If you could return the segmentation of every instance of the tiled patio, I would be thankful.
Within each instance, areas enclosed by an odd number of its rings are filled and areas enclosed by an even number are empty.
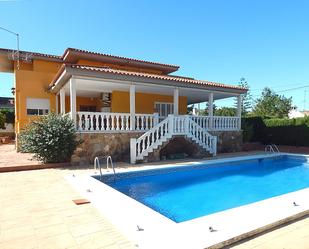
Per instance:
[[[0,247],[2,249],[32,249],[36,248],[49,249],[62,249],[66,248],[71,249],[81,248],[94,249],[104,248],[108,249],[135,248],[133,244],[113,227],[91,204],[79,205],[75,205],[71,200],[81,198],[69,185],[62,176],[70,173],[70,170],[52,169],[45,170],[28,171],[4,173],[0,173]]]
[[[0,144],[0,167],[9,167],[19,165],[38,165],[41,163],[38,161],[33,159],[33,154],[27,153],[17,153],[15,147],[15,143],[10,143],[12,144]]]
[[[309,218],[307,218],[291,224],[272,231],[243,243],[233,247],[229,247],[232,249],[309,249]]]
[[[87,248],[91,249],[102,248],[108,249],[137,248],[130,240],[123,235],[104,217],[90,204],[76,206],[72,201],[74,199],[79,199],[84,197],[78,195],[64,178],[65,175],[72,174],[82,174],[94,171],[89,169],[69,168],[63,169],[59,168],[57,169],[50,169],[26,171],[4,173],[0,173],[0,248],[7,249],[51,248],[56,249],[69,248],[67,249]],[[309,218],[307,218],[283,227],[232,247],[236,249],[269,249],[309,249]]]

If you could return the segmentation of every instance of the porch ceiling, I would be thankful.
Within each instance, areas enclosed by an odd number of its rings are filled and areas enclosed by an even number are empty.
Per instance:
[[[129,91],[129,89],[131,82],[127,82],[127,83],[108,80],[101,79],[81,78],[75,78],[76,82],[76,92],[77,96],[86,97],[99,97],[102,92],[123,91]],[[179,88],[179,96],[186,96],[188,100],[188,104],[204,102],[208,101],[208,97],[210,92],[209,90],[194,89],[184,88]],[[146,84],[135,82],[134,81],[136,92],[157,94],[166,95],[173,95],[174,86],[167,86]],[[212,91],[214,94],[214,100],[217,100],[237,96],[236,94],[227,93],[227,92]],[[65,89],[66,95],[69,95],[69,84],[65,84]]]

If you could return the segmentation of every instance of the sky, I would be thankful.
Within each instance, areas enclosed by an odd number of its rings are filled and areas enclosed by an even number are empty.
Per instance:
[[[20,34],[20,49],[24,50],[61,55],[67,47],[71,47],[159,62],[180,65],[181,67],[177,74],[207,80],[229,84],[238,84],[240,77],[245,77],[250,86],[253,97],[258,99],[263,88],[267,86],[277,92],[293,99],[293,104],[300,109],[309,108],[309,1],[265,0],[203,0],[199,1],[165,0],[134,0],[130,1],[124,0],[111,1],[99,0],[52,1],[38,0],[0,0],[0,26]],[[11,96],[11,88],[13,84],[13,77],[9,74],[0,73],[0,96]],[[16,49],[16,39],[14,35],[0,30],[0,47]],[[215,102],[219,106],[232,106],[233,100]]]

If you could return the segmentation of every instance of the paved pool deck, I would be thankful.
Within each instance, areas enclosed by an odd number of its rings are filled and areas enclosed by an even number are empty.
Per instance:
[[[112,249],[137,248],[125,237],[106,219],[90,204],[79,205],[75,205],[72,200],[82,198],[71,187],[64,178],[64,176],[73,172],[69,169],[46,169],[40,170],[0,173],[0,249],[7,249],[95,249]],[[87,170],[73,170],[79,173],[89,171]]]
[[[91,204],[75,205],[72,200],[83,198],[71,186],[64,177],[70,174],[78,174],[93,173],[93,168],[86,168],[72,167],[70,168],[64,168],[24,171],[16,172],[0,173],[0,248],[7,249],[44,249],[61,249],[65,248],[70,249],[81,249],[85,248],[94,249],[107,248],[105,249],[139,248],[127,238],[105,217],[95,208]],[[228,248],[241,249],[304,249],[309,249],[309,217],[288,225],[243,242]]]

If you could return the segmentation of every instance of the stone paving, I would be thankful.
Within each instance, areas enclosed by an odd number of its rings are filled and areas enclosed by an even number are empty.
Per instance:
[[[15,149],[15,144],[0,144],[0,167],[9,167],[19,165],[38,165],[41,163],[38,161],[33,159],[33,154],[27,153],[17,153]]]
[[[309,249],[309,218],[307,218],[299,221],[264,234],[248,241],[235,246],[228,248],[235,249]]]
[[[91,204],[79,205],[75,205],[72,200],[83,198],[65,181],[64,176],[70,174],[82,174],[94,171],[89,169],[74,168],[58,169],[50,169],[26,171],[4,173],[0,173],[0,249],[59,249],[81,249],[85,248],[94,249],[109,249],[138,248],[130,240],[123,235],[104,217]],[[242,249],[309,249],[309,218],[307,218],[283,227],[229,248]]]
[[[99,213],[91,204],[75,205],[71,200],[82,198],[71,187],[62,176],[73,172],[69,170],[53,169],[47,169],[45,170],[38,170],[4,173],[0,173],[0,248],[3,249],[69,249],[101,249],[99,248],[111,249],[136,248],[133,244],[118,231],[113,226],[108,220],[103,217]]]

